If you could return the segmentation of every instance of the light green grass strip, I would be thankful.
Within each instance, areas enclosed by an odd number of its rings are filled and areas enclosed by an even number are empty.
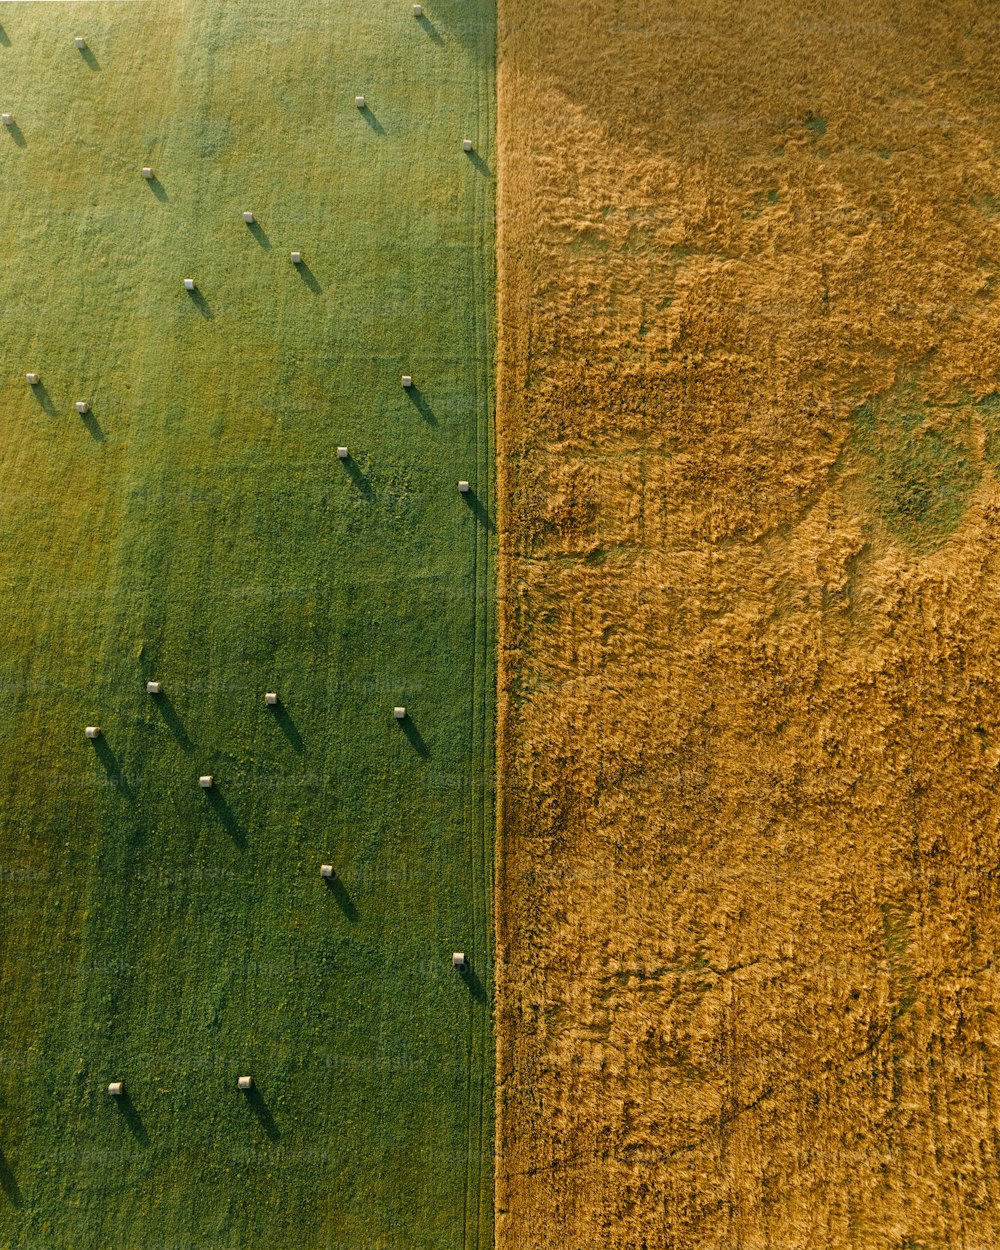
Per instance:
[[[480,1247],[492,1245],[491,933],[493,658],[492,496],[494,7],[483,0],[433,0],[422,23],[397,0],[153,2],[146,4],[7,5],[0,16],[0,106],[16,123],[0,133],[0,891],[4,992],[0,1038],[0,1245],[133,1250]],[[449,967],[454,949],[471,955],[475,977],[464,983]],[[125,1080],[132,1100],[121,1108],[103,1092],[111,1079]],[[255,1075],[259,1105],[236,1093],[240,1073]],[[335,863],[343,888],[322,886],[320,863]],[[281,716],[263,706],[266,689],[281,693]],[[216,776],[214,798],[197,787],[200,773]],[[94,722],[104,731],[96,750],[82,732]],[[391,718],[396,703],[412,713],[404,729]],[[472,503],[456,491],[459,477],[474,482]],[[164,682],[160,701],[144,693],[149,678]]]

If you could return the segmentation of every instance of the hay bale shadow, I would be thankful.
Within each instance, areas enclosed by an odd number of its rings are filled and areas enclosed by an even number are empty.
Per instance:
[[[473,1000],[478,1004],[485,1005],[487,1001],[487,994],[484,986],[468,960],[465,967],[459,974],[466,986]]]
[[[305,260],[303,260],[293,266],[298,272],[300,277],[309,289],[316,294],[321,293],[323,288]]]
[[[362,471],[352,457],[348,457],[341,461],[345,471],[363,499],[367,502],[373,502],[376,498],[375,493],[368,478]]]
[[[422,14],[417,20],[419,25],[434,43],[443,46],[444,40],[438,29],[426,14]]]
[[[249,1090],[243,1092],[248,1104],[267,1135],[273,1141],[278,1140],[281,1135],[273,1116],[255,1083]]]
[[[213,318],[214,314],[207,300],[199,289],[196,287],[192,290],[186,292],[192,302],[204,318],[209,319]]]
[[[355,924],[359,918],[359,911],[351,899],[343,883],[338,876],[326,879],[327,890],[333,895],[348,921]]]
[[[272,244],[268,235],[256,220],[251,223],[247,223],[248,230],[258,244],[264,251],[272,251]]]
[[[471,489],[463,495],[467,506],[479,522],[486,526],[487,530],[491,532],[495,531],[495,526],[485,506],[477,494]]]
[[[385,130],[368,105],[366,103],[364,107],[358,110],[366,122],[373,131],[379,134],[384,134]]]
[[[102,429],[97,419],[91,411],[80,415],[82,422],[96,442],[103,442],[105,437]]]
[[[472,149],[464,154],[474,166],[478,172],[487,177],[491,177],[493,172],[491,168],[476,150]]]
[[[411,745],[422,758],[427,758],[429,754],[429,749],[409,713],[404,718],[396,722]]]
[[[246,845],[246,837],[235,814],[225,798],[219,790],[217,784],[203,791],[207,801],[225,830],[239,849],[244,849]]]
[[[139,1113],[126,1089],[122,1094],[115,1098],[120,1113],[130,1131],[140,1145],[144,1147],[149,1145],[150,1139]]]
[[[438,422],[425,396],[417,386],[414,384],[405,389],[407,396],[414,405],[424,420],[431,426],[437,426]]]
[[[130,802],[134,802],[135,796],[122,770],[115,754],[103,734],[98,737],[90,740],[95,753],[104,768],[108,778],[118,791]]]
[[[39,404],[47,415],[55,415],[55,406],[50,394],[45,386],[44,382],[40,381],[30,386],[35,399]]]
[[[300,733],[294,721],[283,704],[279,703],[275,705],[269,705],[268,709],[295,751],[300,752],[304,750],[304,743]]]
[[[152,697],[170,733],[182,748],[184,750],[189,752],[193,749],[193,745],[185,730],[173,704],[168,695],[162,692]]]

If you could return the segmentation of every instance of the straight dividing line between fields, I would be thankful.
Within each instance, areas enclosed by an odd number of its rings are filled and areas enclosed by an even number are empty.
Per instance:
[[[490,973],[488,1009],[483,1016],[484,1055],[481,1070],[481,1097],[480,1174],[487,1159],[490,1183],[487,1190],[480,1183],[480,1209],[484,1214],[491,1247],[494,1241],[492,1166],[492,1134],[495,1121],[492,1098],[494,1086],[493,1055],[493,1005],[495,1001],[493,921],[493,850],[495,830],[494,804],[496,635],[494,614],[495,532],[483,525],[479,536],[485,553],[486,573],[484,580],[484,651],[486,666],[483,684],[483,745],[484,773],[481,791],[483,829],[482,866],[485,907],[485,942]],[[482,366],[487,385],[481,411],[483,441],[480,470],[486,483],[487,511],[496,526],[494,478],[494,418],[496,253],[495,248],[496,211],[495,190],[496,150],[495,117],[496,83],[496,18],[495,5],[487,59],[488,73],[480,83],[494,174],[492,180],[481,180],[484,245],[480,255],[486,272],[485,343]]]
[[[495,717],[495,767],[496,771],[493,876],[494,971],[493,988],[495,1003],[493,1197],[494,1243],[498,1244],[502,1232],[501,1215],[509,1203],[502,1155],[507,1136],[507,1113],[505,1101],[505,1076],[513,1068],[513,1047],[502,1008],[508,990],[505,963],[508,948],[506,870],[507,768],[510,710],[507,667],[511,630],[505,592],[510,580],[511,553],[504,547],[511,496],[508,484],[507,445],[503,423],[509,379],[504,327],[508,324],[507,306],[511,302],[507,284],[511,267],[506,263],[505,196],[506,160],[504,122],[510,110],[503,107],[506,78],[503,33],[508,26],[507,0],[497,0],[497,28],[495,62],[497,115],[495,161],[496,193],[496,229],[495,452],[495,521],[497,528],[497,590],[495,610],[497,673]]]

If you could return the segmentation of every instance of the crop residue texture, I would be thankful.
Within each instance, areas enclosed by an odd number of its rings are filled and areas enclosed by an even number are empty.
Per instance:
[[[1000,481],[1000,200],[997,9],[988,3],[802,4],[570,0],[558,6],[503,0],[500,17],[499,468],[503,493],[498,931],[498,1229],[502,1246],[559,1250],[800,1250],[820,1246],[888,1250],[986,1249],[1000,1234],[997,1167],[997,853]]]

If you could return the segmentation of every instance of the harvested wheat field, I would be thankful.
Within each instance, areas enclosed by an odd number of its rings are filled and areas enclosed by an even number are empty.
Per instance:
[[[873,13],[862,3],[562,0],[502,0],[499,35],[499,454],[502,574],[498,932],[498,1242],[510,1250],[807,1250],[988,1250],[999,1238],[997,792],[1000,787],[1000,167],[1000,7],[964,0],[900,0]]]

